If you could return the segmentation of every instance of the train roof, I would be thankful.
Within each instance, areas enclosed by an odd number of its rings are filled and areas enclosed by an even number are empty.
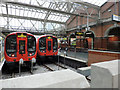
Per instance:
[[[22,32],[13,32],[7,35],[7,36],[19,33],[25,33],[33,36],[35,35],[30,34],[32,33]]]
[[[35,35],[36,38],[40,37],[38,38],[50,36],[57,38],[56,36],[47,34],[48,35]]]

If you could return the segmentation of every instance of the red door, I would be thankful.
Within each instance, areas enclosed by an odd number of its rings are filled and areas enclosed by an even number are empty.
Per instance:
[[[53,40],[51,39],[46,39],[46,48],[47,46],[46,51],[46,55],[52,55],[53,49]]]
[[[24,38],[18,37],[17,40],[17,55],[18,59],[16,60],[20,60],[22,58],[25,62],[27,59],[27,55],[28,57],[27,53],[28,55],[27,50],[27,38],[25,36]]]

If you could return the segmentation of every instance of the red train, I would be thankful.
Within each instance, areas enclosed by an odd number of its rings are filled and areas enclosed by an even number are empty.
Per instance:
[[[39,36],[39,38],[37,40],[37,52],[38,56],[57,56],[58,52],[58,42],[56,37],[51,35],[43,35]]]
[[[12,33],[8,35],[7,36],[5,40],[4,53],[4,54],[6,61],[7,64],[12,65],[16,63],[17,61],[18,63],[21,58],[25,64],[28,62],[29,62],[33,59],[36,60],[37,51],[36,48],[36,41],[35,37],[31,34],[23,32],[14,32],[16,33]]]

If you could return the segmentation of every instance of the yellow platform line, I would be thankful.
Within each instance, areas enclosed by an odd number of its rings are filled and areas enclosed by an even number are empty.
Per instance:
[[[1,62],[4,58],[4,55],[1,60]]]

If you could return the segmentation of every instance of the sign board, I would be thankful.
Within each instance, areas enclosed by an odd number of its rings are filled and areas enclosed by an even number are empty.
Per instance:
[[[70,45],[71,44],[72,45],[76,45],[76,38],[71,38],[70,42],[71,41]]]
[[[67,40],[67,38],[63,38],[63,40]]]
[[[120,23],[120,16],[113,14],[112,16],[112,20],[115,21],[119,21]]]
[[[75,35],[78,36],[83,36],[84,33],[82,32],[75,32]]]

